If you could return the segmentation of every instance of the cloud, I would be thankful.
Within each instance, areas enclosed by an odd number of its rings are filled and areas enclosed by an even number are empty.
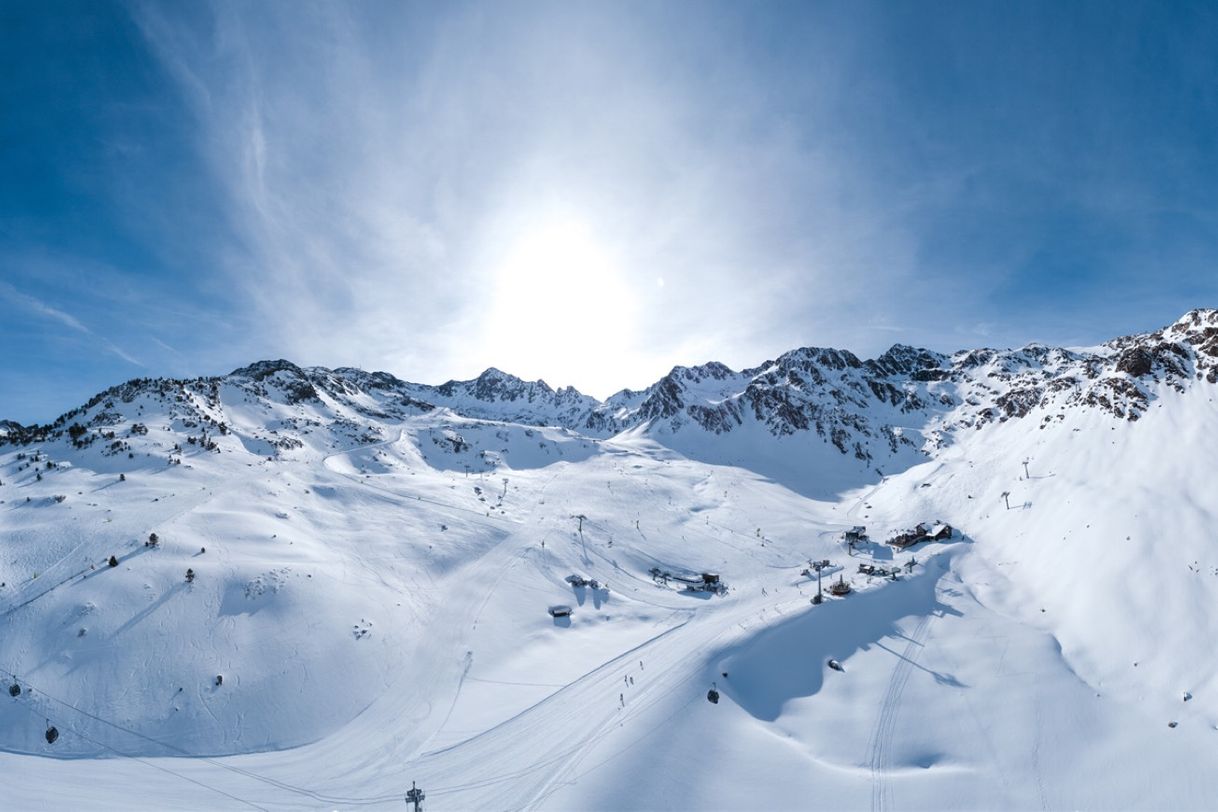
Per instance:
[[[49,305],[36,297],[25,293],[6,282],[0,280],[0,296],[37,315],[56,322],[72,330],[96,340],[106,351],[131,364],[143,367],[143,363],[126,352],[108,339],[98,335],[74,316],[58,308]]]
[[[48,305],[35,297],[22,293],[10,284],[0,281],[0,294],[11,301],[39,315],[55,320],[72,329],[87,334],[91,334],[90,330],[77,319],[68,313]]]
[[[759,10],[739,4],[377,4],[139,4],[133,13],[146,42],[194,117],[194,138],[222,224],[192,239],[222,286],[232,290],[227,317],[244,327],[217,339],[310,363],[382,368],[422,381],[469,376],[490,365],[599,393],[649,383],[674,364],[714,359],[742,367],[800,344],[845,346],[860,354],[882,351],[897,325],[908,326],[898,340],[939,348],[992,322],[991,340],[1045,339],[1098,298],[1150,284],[1137,267],[1149,252],[1192,243],[1199,257],[1213,256],[1205,229],[1190,242],[1168,239],[1176,223],[1129,246],[1122,242],[1155,190],[1108,180],[1092,146],[1070,83],[1046,78],[1076,75],[1070,55],[1036,60],[1039,82],[1025,79],[1025,53],[994,47],[1011,33],[1027,50],[1060,28],[1049,14],[1024,22],[952,11],[916,16],[879,4],[820,4]],[[576,265],[534,298],[502,292],[538,283],[511,260],[513,247],[577,221],[611,261]],[[517,303],[529,324],[561,311],[553,342],[503,340],[514,328],[501,309],[505,298]],[[599,309],[625,289],[636,298],[615,325]],[[1058,291],[1059,267],[1085,281],[1068,297]],[[1103,41],[1085,43],[1118,68],[1119,49]],[[1120,286],[1105,285],[1106,269],[1120,266]],[[1010,132],[1039,132],[1013,144]]]
[[[216,265],[235,287],[261,342],[307,362],[385,367],[422,379],[475,373],[489,364],[599,392],[648,383],[675,363],[711,356],[742,365],[791,346],[871,283],[899,277],[908,268],[909,245],[846,158],[774,112],[775,97],[717,24],[590,6],[457,7],[423,16],[396,5],[216,5],[211,19],[173,15],[173,8],[148,4],[135,11],[140,30],[197,117],[198,141],[226,215],[226,234],[214,236]],[[581,220],[618,258],[615,284],[639,292],[635,320],[617,334],[570,334],[555,338],[580,351],[547,357],[544,350],[506,359],[496,353],[510,349],[490,331],[506,253],[520,233],[572,218]],[[595,284],[582,278],[562,307],[595,307]],[[706,76],[696,61],[722,48],[727,67]],[[831,99],[807,98],[812,113],[829,111]]]

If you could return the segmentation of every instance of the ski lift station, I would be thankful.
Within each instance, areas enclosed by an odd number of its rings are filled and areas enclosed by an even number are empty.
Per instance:
[[[727,589],[718,572],[705,571],[697,574],[689,573],[685,574],[662,570],[656,566],[648,571],[657,585],[667,585],[671,581],[675,581],[682,585],[686,592],[705,592],[721,595],[726,594]]]

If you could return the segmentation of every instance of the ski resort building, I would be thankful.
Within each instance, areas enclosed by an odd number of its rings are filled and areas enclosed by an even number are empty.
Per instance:
[[[953,530],[951,526],[945,523],[937,523],[930,528],[927,534],[930,539],[935,540],[946,540],[951,538],[953,534]]]
[[[888,545],[898,549],[905,549],[923,541],[940,540],[946,540],[952,538],[953,530],[950,525],[941,522],[930,525],[919,523],[914,529],[900,532],[887,541]]]

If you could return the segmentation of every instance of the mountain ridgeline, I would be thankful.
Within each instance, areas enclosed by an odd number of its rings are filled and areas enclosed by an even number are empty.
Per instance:
[[[388,426],[428,412],[465,419],[561,428],[592,439],[605,439],[626,431],[643,432],[673,449],[709,448],[733,438],[770,444],[781,453],[785,437],[813,441],[877,472],[895,458],[926,459],[960,432],[1012,420],[1033,420],[1048,429],[1074,409],[1096,410],[1115,421],[1136,421],[1164,395],[1218,383],[1218,309],[1196,309],[1159,331],[1119,338],[1083,351],[1034,345],[1012,350],[975,349],[947,355],[898,344],[875,359],[862,360],[846,350],[805,347],[740,372],[714,362],[692,367],[679,366],[643,391],[624,390],[601,402],[570,387],[554,389],[542,381],[525,381],[491,367],[476,379],[433,386],[403,381],[388,373],[346,368],[301,367],[285,360],[259,361],[224,376],[187,379],[135,379],[106,390],[49,424],[30,426],[0,421],[0,443],[20,446],[64,439],[78,448],[97,447],[110,456],[133,456],[132,446],[151,424],[218,452],[214,437],[235,434],[251,453],[285,454],[306,446],[333,447],[340,442],[375,442],[388,437]],[[247,416],[251,407],[263,420],[233,419],[238,405]]]

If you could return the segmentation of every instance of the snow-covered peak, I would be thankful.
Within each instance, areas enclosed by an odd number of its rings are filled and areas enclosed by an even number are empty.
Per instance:
[[[246,378],[256,381],[260,381],[278,373],[284,373],[291,377],[306,378],[304,370],[295,364],[284,359],[262,360],[237,369],[230,373],[231,378]]]
[[[561,428],[600,438],[639,430],[687,453],[716,459],[722,448],[778,442],[772,453],[779,455],[783,438],[810,437],[814,446],[856,461],[861,468],[886,469],[934,454],[964,432],[1015,419],[1031,419],[1046,427],[1059,424],[1068,410],[1097,410],[1119,420],[1138,420],[1164,392],[1181,392],[1193,385],[1218,382],[1218,310],[1194,310],[1160,331],[1118,338],[1092,349],[1072,350],[1035,344],[1016,349],[972,349],[947,355],[898,343],[866,362],[846,350],[808,346],[739,372],[717,362],[677,367],[643,391],[622,390],[603,402],[569,387],[555,389],[543,381],[527,381],[493,367],[471,380],[452,380],[437,386],[406,382],[387,372],[300,366],[284,359],[258,361],[219,378],[133,380],[105,391],[49,425],[26,427],[11,423],[0,426],[0,443],[20,444],[65,438],[78,447],[102,442],[116,454],[144,441],[141,426],[160,426],[166,437],[148,441],[167,457],[191,437],[211,443],[221,425],[248,449],[273,456],[301,449],[324,449],[356,438],[381,437],[402,421],[440,409],[462,418]]]

